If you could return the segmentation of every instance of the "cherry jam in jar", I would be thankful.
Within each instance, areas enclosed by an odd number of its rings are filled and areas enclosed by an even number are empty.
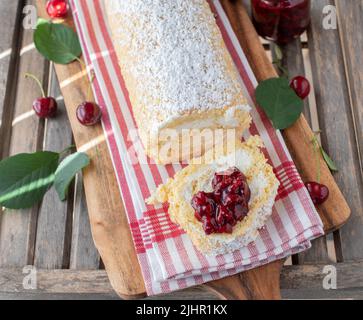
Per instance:
[[[282,45],[287,44],[302,34],[307,28],[310,22],[310,10],[311,4],[310,0],[251,0],[252,4],[252,14],[253,22],[258,33],[261,36],[268,40],[270,40]]]

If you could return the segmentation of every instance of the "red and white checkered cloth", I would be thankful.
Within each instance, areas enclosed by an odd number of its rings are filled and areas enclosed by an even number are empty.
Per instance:
[[[217,279],[259,266],[304,250],[311,246],[310,240],[323,234],[322,223],[294,165],[280,133],[275,131],[270,122],[254,102],[254,93],[257,82],[227,18],[218,0],[209,0],[212,10],[216,13],[217,21],[227,46],[239,71],[246,96],[251,106],[255,106],[252,111],[253,123],[249,131],[245,136],[259,134],[266,145],[265,154],[273,167],[281,184],[271,218],[260,232],[258,239],[250,245],[231,254],[215,256],[205,256],[195,249],[189,238],[181,228],[170,221],[166,207],[155,208],[145,204],[145,200],[158,185],[164,182],[183,167],[179,165],[163,165],[135,163],[130,160],[130,150],[136,150],[129,133],[135,131],[136,125],[132,112],[132,108],[111,39],[101,0],[72,0],[71,4],[78,33],[80,37],[85,58],[90,70],[93,69],[96,75],[93,87],[97,103],[104,109],[103,125],[128,218],[138,258],[140,263],[148,295],[165,293]]]

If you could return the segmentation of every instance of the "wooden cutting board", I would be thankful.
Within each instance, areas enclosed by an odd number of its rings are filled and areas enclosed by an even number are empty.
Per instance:
[[[78,150],[86,150],[92,160],[90,165],[84,172],[84,183],[93,237],[105,265],[111,283],[116,292],[122,297],[128,299],[139,298],[145,296],[145,287],[136,255],[130,231],[107,146],[101,126],[87,128],[80,125],[75,116],[75,111],[78,105],[85,100],[89,83],[86,73],[78,62],[66,66],[62,65],[54,65],[60,84]],[[219,297],[227,299],[280,299],[280,287],[279,283],[280,273],[284,261],[280,260],[259,268],[244,272],[240,274],[205,284],[206,288],[216,293]],[[275,69],[269,61],[248,15],[241,1],[220,0],[222,4],[242,46],[258,81],[277,76]],[[315,180],[316,172],[313,149],[310,143],[313,133],[302,115],[295,125],[283,132],[284,138],[295,162],[301,174],[305,180]],[[350,216],[350,210],[344,198],[323,159],[321,159],[321,181],[329,187],[330,195],[329,200],[318,208],[319,213],[323,221],[326,234],[332,232],[344,224]],[[39,16],[47,18],[44,7],[45,1],[37,0]],[[66,22],[73,27],[73,22],[70,17]]]

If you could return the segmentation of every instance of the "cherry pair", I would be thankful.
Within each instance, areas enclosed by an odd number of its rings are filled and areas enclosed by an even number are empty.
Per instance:
[[[329,195],[329,191],[328,187],[323,184],[317,182],[311,181],[304,183],[309,193],[312,200],[315,205],[319,205],[325,202]],[[301,99],[305,99],[309,95],[310,91],[310,83],[305,77],[301,76],[297,76],[291,80],[290,86]]]
[[[26,76],[31,78],[36,81],[42,93],[42,97],[35,99],[33,103],[33,109],[38,117],[43,119],[47,118],[51,118],[56,116],[58,107],[57,102],[55,98],[46,96],[44,90],[40,81],[37,77],[31,74],[27,73]],[[97,124],[100,120],[102,116],[102,112],[100,108],[96,103],[92,102],[84,102],[78,106],[76,113],[77,118],[81,124],[87,126],[91,126]]]

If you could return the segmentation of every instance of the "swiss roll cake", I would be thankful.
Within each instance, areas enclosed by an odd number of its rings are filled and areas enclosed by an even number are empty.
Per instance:
[[[243,94],[238,72],[225,44],[208,2],[204,0],[106,0],[104,4],[113,41],[123,77],[128,91],[140,137],[147,153],[151,158],[160,163],[171,163],[177,161],[188,161],[221,143],[221,137],[214,139],[206,139],[202,148],[192,148],[189,143],[182,144],[182,135],[197,139],[202,129],[214,130],[219,129],[219,136],[225,137],[227,130],[233,131],[238,138],[251,123],[250,108]]]

